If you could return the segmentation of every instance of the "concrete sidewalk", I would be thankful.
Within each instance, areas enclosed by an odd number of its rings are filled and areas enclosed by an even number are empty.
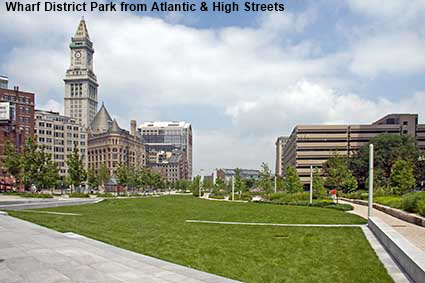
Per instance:
[[[41,282],[45,283],[56,282],[111,282],[115,283],[132,282],[185,282],[189,283],[216,282],[238,282],[233,280],[189,268],[119,248],[72,233],[61,233],[6,215],[0,215],[0,282]]]
[[[425,251],[425,228],[414,224],[409,223],[385,213],[376,209],[373,209],[372,216],[379,218],[392,228],[403,236],[414,245],[423,251]],[[368,208],[369,207],[340,200],[339,199],[339,203],[351,204],[354,208],[354,210],[349,212],[355,214],[367,219]]]

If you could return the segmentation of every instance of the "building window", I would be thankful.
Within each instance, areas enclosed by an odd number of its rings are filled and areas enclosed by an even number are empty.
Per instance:
[[[408,121],[403,121],[403,125],[408,125]]]

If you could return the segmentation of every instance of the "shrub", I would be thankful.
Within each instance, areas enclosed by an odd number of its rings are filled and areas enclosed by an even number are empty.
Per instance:
[[[417,205],[418,213],[423,216],[425,216],[425,200],[421,200],[419,201],[418,201]]]
[[[402,208],[402,198],[399,196],[379,196],[381,197],[376,197],[374,198],[374,202],[387,206],[393,207],[394,208],[398,208],[398,209]]]
[[[402,197],[402,201],[401,208],[406,211],[411,212],[418,212],[418,203],[421,201],[425,200],[425,192],[415,192],[406,194]]]
[[[210,195],[209,198],[216,199],[225,199],[225,196],[219,195]]]
[[[95,195],[98,197],[114,197],[116,196],[110,193],[99,193]]]
[[[85,193],[81,193],[75,192],[74,193],[70,193],[69,196],[69,197],[76,198],[88,198],[90,197],[89,194]]]

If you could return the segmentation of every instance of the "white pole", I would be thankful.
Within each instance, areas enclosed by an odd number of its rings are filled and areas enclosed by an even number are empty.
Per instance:
[[[274,191],[276,194],[277,190],[277,177],[275,174],[274,179]]]
[[[369,219],[372,215],[373,203],[373,195],[374,167],[374,145],[372,144],[370,144],[369,151],[369,183],[368,202],[368,217]]]
[[[234,201],[234,191],[235,187],[234,183],[235,179],[233,175],[232,177],[232,201]]]
[[[200,175],[199,186],[199,198],[201,198],[201,191],[203,183],[203,176]],[[200,169],[200,174],[204,173],[203,172],[203,169]]]
[[[310,205],[312,205],[313,199],[313,166],[310,166],[310,197],[309,202],[310,200]]]

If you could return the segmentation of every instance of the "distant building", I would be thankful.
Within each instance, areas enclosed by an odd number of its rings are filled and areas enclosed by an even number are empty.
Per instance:
[[[88,136],[85,127],[77,123],[76,119],[61,115],[57,112],[39,110],[35,110],[35,133],[38,144],[44,146],[47,153],[51,153],[53,161],[57,163],[60,175],[65,177],[68,173],[67,158],[73,151],[75,146],[79,151],[80,156],[83,160],[87,168],[87,140]]]
[[[0,76],[0,88],[7,89],[8,89],[8,78],[4,76]]]
[[[19,150],[25,142],[27,138],[32,138],[34,135],[34,93],[20,91],[18,87],[14,87],[14,89],[0,88],[0,161],[1,163],[4,157],[4,151],[6,142],[9,141],[15,145]],[[5,173],[2,168],[0,174],[4,175]]]
[[[425,124],[418,124],[418,114],[390,114],[369,125],[297,125],[290,136],[283,149],[283,175],[287,166],[291,165],[295,167],[303,183],[307,185],[310,181],[310,166],[320,168],[330,157],[336,153],[342,156],[350,156],[362,146],[368,143],[370,139],[380,134],[387,133],[399,135],[410,135],[416,139],[420,149],[425,150]]]
[[[192,176],[192,128],[190,123],[174,121],[172,122],[146,122],[141,125],[138,130],[142,137],[145,145],[148,158],[147,159],[147,166],[152,167],[157,167],[161,166],[164,153],[171,154],[176,154],[176,152],[180,152],[179,162],[183,163],[183,170],[181,171],[180,178],[190,180]]]
[[[236,168],[234,169],[228,169],[223,168],[219,169],[215,169],[212,175],[214,185],[215,184],[218,178],[227,182],[231,181],[234,175],[235,177],[236,173]],[[240,173],[241,179],[249,179],[258,180],[260,176],[260,172],[259,170],[249,169],[240,169]]]
[[[147,165],[155,171],[159,172],[164,179],[170,182],[174,182],[181,179],[185,179],[185,176],[187,176],[185,157],[184,153],[180,151],[176,150],[173,152],[166,152],[162,151],[158,152],[149,152],[147,153],[151,156],[147,159],[150,159]],[[153,153],[157,156],[155,161],[152,160]]]
[[[76,33],[71,39],[70,47],[71,51],[71,61],[64,80],[65,84],[65,94],[64,101],[65,115],[76,119],[78,123],[86,127],[90,126],[91,122],[96,114],[98,105],[98,85],[96,76],[93,70],[93,57],[94,51],[92,42],[90,39],[85,20],[83,18],[79,24]]]
[[[145,151],[141,136],[137,133],[135,120],[131,122],[131,132],[120,128],[116,120],[112,120],[112,119],[104,105],[102,105],[92,122],[89,129],[88,146],[88,164],[89,168],[93,169],[97,172],[103,163],[109,170],[111,175],[115,173],[116,169],[122,164],[135,168],[139,168],[145,166]]]
[[[278,137],[276,143],[275,142],[276,148],[276,157],[275,174],[281,176],[283,173],[283,151],[287,141],[288,141],[288,137]]]

